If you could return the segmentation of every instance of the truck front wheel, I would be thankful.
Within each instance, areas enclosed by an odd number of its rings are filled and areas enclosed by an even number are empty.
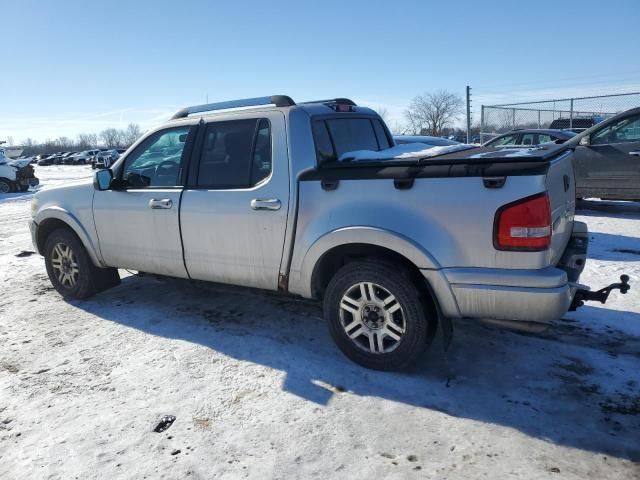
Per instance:
[[[84,299],[119,283],[120,280],[116,269],[112,268],[103,269],[94,266],[86,250],[74,233],[67,229],[57,229],[48,236],[45,243],[44,252],[46,269],[50,280],[55,289],[65,298]]]
[[[14,186],[14,182],[4,178],[0,178],[0,193],[10,193],[14,192],[15,188]]]
[[[409,276],[402,270],[390,264],[372,261],[356,261],[343,266],[330,281],[325,293],[323,305],[324,313],[331,335],[339,348],[348,358],[367,368],[382,370],[403,370],[415,363],[424,351],[428,343],[430,322],[436,322],[425,309],[420,292]]]

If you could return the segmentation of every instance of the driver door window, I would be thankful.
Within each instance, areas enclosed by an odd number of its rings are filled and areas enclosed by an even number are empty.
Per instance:
[[[126,157],[122,178],[126,186],[133,188],[164,187],[179,185],[182,155],[191,126],[184,126],[161,131],[151,136]]]
[[[635,142],[640,142],[640,116],[635,116],[626,118],[612,125],[607,127],[593,135],[591,141],[591,145],[598,145],[622,143]]]

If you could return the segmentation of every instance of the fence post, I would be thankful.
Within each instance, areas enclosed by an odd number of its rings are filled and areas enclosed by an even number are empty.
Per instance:
[[[572,129],[573,127],[573,118],[574,104],[574,100],[572,97],[570,100],[570,118],[569,129]]]
[[[485,120],[485,107],[483,104],[481,107],[481,116],[480,133],[479,138],[480,136],[480,142],[482,145],[483,141],[483,135],[485,128],[484,122]]]
[[[542,128],[541,127],[541,113],[539,109],[538,111],[538,129]]]
[[[512,108],[512,128],[515,129],[516,125],[516,109],[514,108]]]
[[[466,143],[468,144],[470,143],[471,129],[471,87],[467,85],[466,90],[466,108],[467,122]]]

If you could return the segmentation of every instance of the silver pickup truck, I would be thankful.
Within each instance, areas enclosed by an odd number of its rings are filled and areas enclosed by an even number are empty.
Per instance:
[[[426,348],[438,325],[457,318],[477,318],[518,329],[547,324],[590,297],[576,283],[586,261],[587,225],[574,221],[575,192],[571,150],[560,146],[515,151],[468,147],[434,147],[423,152],[395,155],[393,138],[379,115],[344,98],[296,104],[289,96],[273,96],[190,107],[177,112],[170,121],[142,137],[109,169],[96,172],[93,184],[87,182],[40,191],[33,199],[31,227],[34,245],[43,256],[51,283],[66,298],[86,298],[119,282],[117,267],[163,275],[253,287],[322,300],[326,320],[336,344],[349,358],[369,368],[393,370],[410,366]]]

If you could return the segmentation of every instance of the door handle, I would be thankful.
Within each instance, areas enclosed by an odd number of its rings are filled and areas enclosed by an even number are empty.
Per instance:
[[[252,209],[257,210],[278,210],[281,208],[281,204],[280,200],[276,199],[253,199],[250,204]]]
[[[633,152],[629,152],[630,155],[636,156],[640,156],[640,151],[635,151]]]
[[[149,202],[149,207],[152,209],[168,209],[172,208],[173,203],[171,199],[151,199]]]

